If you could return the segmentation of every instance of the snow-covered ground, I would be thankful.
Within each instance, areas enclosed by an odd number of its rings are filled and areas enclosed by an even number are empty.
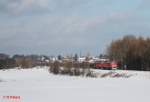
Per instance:
[[[131,77],[127,78],[122,77],[118,78],[112,78],[108,77],[100,78],[95,78],[75,77],[63,76],[50,74],[49,75],[48,70],[45,66],[45,68],[23,69],[17,70],[19,69],[13,69],[2,71],[4,70],[0,70],[0,102],[150,102],[150,72],[127,71],[114,71],[117,73],[125,73],[129,75],[131,75]],[[19,96],[22,98],[19,100],[8,100],[3,98],[3,96]],[[101,70],[96,71],[99,73],[107,73],[110,71]]]

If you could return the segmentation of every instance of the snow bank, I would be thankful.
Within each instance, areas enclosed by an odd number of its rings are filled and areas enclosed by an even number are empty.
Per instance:
[[[107,78],[125,78],[140,79],[150,79],[150,72],[148,71],[135,71],[129,70],[131,71],[127,70],[93,70],[94,72],[98,74],[99,77],[104,78],[102,77]]]

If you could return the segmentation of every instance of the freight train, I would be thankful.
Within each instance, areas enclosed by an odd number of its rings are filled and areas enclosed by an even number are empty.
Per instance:
[[[105,69],[110,70],[119,68],[118,67],[118,65],[116,61],[104,60],[99,60],[101,61],[97,61],[94,63],[94,67],[97,69]]]

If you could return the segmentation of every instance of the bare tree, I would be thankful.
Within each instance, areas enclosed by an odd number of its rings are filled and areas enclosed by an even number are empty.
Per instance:
[[[117,41],[113,41],[110,45],[107,50],[107,53],[112,60],[115,60],[119,62],[120,68],[124,69],[123,68],[123,66],[126,65],[128,69],[137,70],[150,70],[150,64],[149,66],[150,57],[149,59],[150,55],[150,40],[149,38],[145,39],[142,37],[137,37],[130,35],[128,36],[126,36],[121,39],[115,40]]]

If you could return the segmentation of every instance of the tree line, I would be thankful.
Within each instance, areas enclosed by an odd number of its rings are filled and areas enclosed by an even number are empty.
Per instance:
[[[106,55],[110,60],[114,60],[117,61],[118,64],[120,69],[135,70],[137,70],[150,71],[150,39],[149,37],[145,38],[140,36],[141,37],[137,37],[132,35],[127,35],[122,38],[112,41],[110,45],[108,46]],[[8,55],[0,53],[0,69],[4,69],[17,67],[24,68],[31,68],[37,66],[50,66],[51,69],[49,70],[50,72],[59,73],[59,72],[64,73],[72,73],[72,70],[74,70],[73,73],[74,74],[82,68],[85,69],[94,68],[93,63],[92,65],[88,62],[90,58],[89,57],[87,54],[86,59],[84,62],[80,63],[78,61],[78,55],[76,54],[73,56],[68,56],[66,60],[62,55],[58,55],[57,59],[55,62],[50,59],[51,58],[43,55],[26,55],[28,56],[22,55],[15,55],[11,57]],[[103,55],[98,56],[101,58]],[[62,70],[63,66],[65,69]],[[72,69],[75,68],[77,69]]]
[[[120,69],[137,70],[149,71],[150,69],[150,37],[146,38],[139,36],[141,37],[137,37],[132,35],[127,35],[120,39],[113,41],[112,42],[108,47],[107,50],[107,54],[111,60],[116,60],[118,62],[119,66]]]
[[[48,66],[49,64],[49,58],[47,56],[41,55],[42,56],[38,55],[15,55],[11,57],[10,56],[6,54],[0,53],[0,69],[6,69],[18,67],[21,68],[31,68],[37,66]]]

